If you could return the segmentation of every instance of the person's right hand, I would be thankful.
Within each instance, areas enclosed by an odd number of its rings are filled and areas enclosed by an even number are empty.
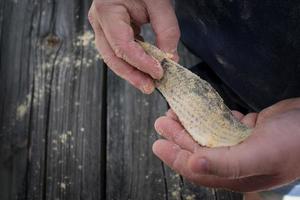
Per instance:
[[[178,57],[177,52],[177,45],[180,37],[180,33],[177,20],[170,0],[94,0],[89,13],[89,20],[95,33],[96,46],[104,61],[110,68],[110,69],[146,94],[150,94],[154,89],[154,84],[153,79],[160,79],[163,75],[163,70],[160,64],[153,58],[145,53],[143,49],[135,41],[135,37],[139,35],[141,26],[146,23],[150,22],[153,29],[156,35],[156,44],[159,48],[168,53],[173,54],[175,61]]]

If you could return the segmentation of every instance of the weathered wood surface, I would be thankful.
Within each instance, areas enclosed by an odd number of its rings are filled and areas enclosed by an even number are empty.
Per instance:
[[[240,199],[240,195],[193,186],[174,173],[152,154],[151,147],[154,140],[158,137],[153,128],[154,120],[166,111],[167,106],[164,100],[157,94],[146,96],[137,91],[105,68],[94,48],[93,37],[87,18],[87,13],[92,0],[68,0],[64,1],[46,0],[0,0],[0,199],[44,199],[117,199],[163,199]],[[181,46],[182,62],[188,66],[198,61],[189,55]],[[154,38],[146,31],[146,38]]]
[[[1,156],[0,171],[1,175],[0,182],[0,199],[100,199],[103,195],[102,187],[105,183],[101,170],[105,170],[105,163],[101,163],[102,137],[102,121],[103,87],[104,73],[101,62],[95,57],[96,53],[91,43],[90,35],[85,32],[89,30],[86,14],[91,3],[87,1],[37,1],[25,0],[19,1],[1,0],[1,31],[1,68],[0,72],[1,138],[0,142]]]

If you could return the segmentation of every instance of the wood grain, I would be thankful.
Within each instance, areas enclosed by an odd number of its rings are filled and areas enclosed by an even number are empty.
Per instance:
[[[87,14],[91,1],[69,1],[1,1],[1,69],[0,78],[1,132],[0,193],[1,199],[100,199],[104,193],[103,189],[102,170],[105,170],[105,163],[101,163],[102,155],[102,127],[103,123],[102,114],[105,73],[94,47],[92,33],[87,21]]]

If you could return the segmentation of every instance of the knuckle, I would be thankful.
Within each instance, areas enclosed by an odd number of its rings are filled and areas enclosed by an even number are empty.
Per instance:
[[[231,154],[230,153],[228,153],[223,157],[224,167],[223,169],[222,169],[218,167],[218,169],[219,169],[217,173],[222,175],[222,176],[230,178],[235,179],[239,178],[241,175],[241,169],[239,159],[233,159]],[[230,152],[230,146],[228,151],[229,152]]]
[[[272,112],[273,114],[276,110],[276,106],[271,106],[269,107],[268,107],[264,109],[259,113],[258,118],[261,120],[267,119],[268,117],[272,115]]]
[[[120,58],[118,58],[114,55],[102,55],[103,60],[107,65],[107,66],[113,70],[115,74],[126,80],[131,84],[136,87],[139,87],[141,84],[139,80],[135,78],[130,78],[132,73],[133,73],[134,69],[130,67],[129,68],[122,66],[119,65],[121,64],[116,61]]]
[[[189,157],[189,153],[185,151],[179,150],[177,151],[179,151],[171,166],[175,171],[184,176],[188,179],[190,179],[192,178],[190,173],[188,173],[188,169],[186,164],[187,162],[187,158]]]
[[[126,49],[127,49],[125,45],[121,44],[117,44],[113,45],[113,48],[116,56],[125,60],[126,60],[126,54],[125,56]]]
[[[130,42],[126,41],[128,40],[126,39],[125,40],[121,38],[130,38],[133,37],[133,31],[131,27],[123,27],[121,35],[121,37],[117,37],[120,35],[114,35],[115,37],[113,38],[115,38],[111,45],[112,48],[114,52],[117,57],[122,59],[128,62],[128,57],[126,53],[127,52],[134,51],[134,41]]]
[[[266,118],[269,114],[270,112],[270,108],[267,108],[263,110],[259,113],[259,117],[262,119]]]
[[[136,80],[133,78],[134,79],[130,78],[126,78],[126,79],[130,84],[139,89],[141,88],[142,84],[141,82]]]
[[[133,76],[130,75],[134,75],[133,74],[135,70],[134,68],[130,67],[128,68],[124,68],[122,72],[121,72],[124,77],[126,77],[126,78],[131,84],[135,86],[139,86],[141,85],[141,81],[137,78],[136,77],[134,78],[128,78]]]
[[[179,143],[183,140],[182,139],[186,133],[185,130],[185,129],[180,130],[182,131],[174,132],[174,133],[172,138],[175,143]]]
[[[239,162],[235,162],[237,163],[233,164],[233,167],[228,169],[229,171],[230,169],[229,174],[230,176],[231,174],[231,178],[236,179],[240,178],[241,176],[241,168]]]
[[[161,37],[164,38],[168,38],[170,40],[179,40],[181,33],[180,35],[180,31],[178,27],[179,26],[172,26],[166,29],[161,32]]]
[[[103,61],[110,67],[113,67],[115,62],[115,56],[113,55],[108,55],[102,54]]]
[[[171,165],[171,166],[173,169],[181,174],[181,169],[182,171],[181,167],[181,163],[182,161],[181,159],[183,156],[183,152],[181,151],[179,151],[177,155],[176,156],[176,157]]]

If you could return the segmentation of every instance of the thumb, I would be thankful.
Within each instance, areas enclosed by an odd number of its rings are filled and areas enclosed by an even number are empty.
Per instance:
[[[212,149],[202,148],[192,155],[189,160],[188,164],[191,170],[196,173],[206,175],[212,175],[227,178],[233,179],[242,178],[259,175],[269,174],[271,170],[270,166],[274,165],[271,158],[270,151],[263,146],[255,145],[256,146],[241,143],[243,144],[231,147],[221,148]]]
[[[177,19],[173,8],[170,0],[153,0],[151,1],[145,1],[148,11],[151,25],[156,35],[156,43],[158,47],[164,51],[173,55],[174,55],[174,60],[178,60],[177,48],[179,39],[180,37],[180,32]]]

